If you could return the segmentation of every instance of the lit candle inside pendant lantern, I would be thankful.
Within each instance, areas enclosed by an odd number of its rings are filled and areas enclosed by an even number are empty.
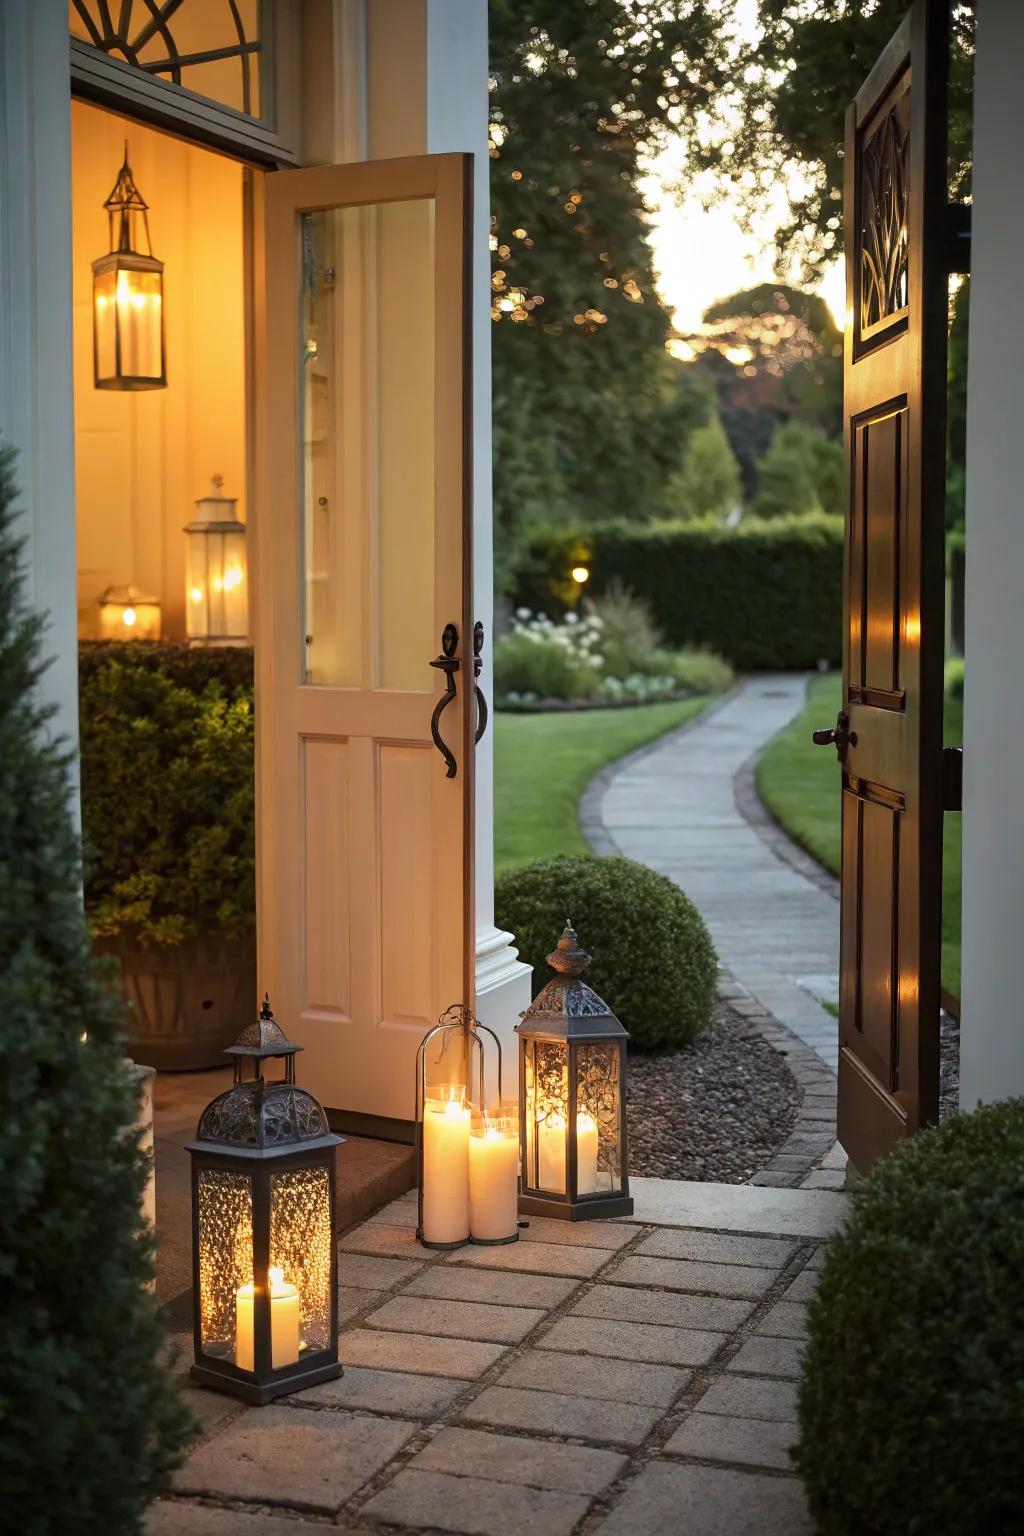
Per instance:
[[[148,207],[135,185],[128,159],[128,145],[125,141],[125,157],[113,189],[104,206],[108,214],[110,251],[92,263],[94,320],[94,382],[97,389],[134,391],[166,387],[165,336],[163,305],[163,263],[153,255],[148,226]]]
[[[192,1156],[194,1320],[195,1361],[190,1374],[199,1382],[261,1405],[284,1393],[338,1376],[334,1152],[341,1139],[330,1132],[324,1111],[313,1095],[295,1084],[294,1055],[301,1048],[288,1041],[265,1001],[259,1017],[226,1052],[235,1062],[235,1084],[211,1102],[200,1117],[196,1138],[187,1148]],[[285,1062],[285,1077],[265,1081],[264,1062],[279,1058]],[[251,1063],[253,1076],[246,1076],[245,1062]]]
[[[634,1205],[628,1191],[625,1109],[626,1030],[582,977],[590,959],[569,923],[547,963],[555,974],[524,1013],[517,1029],[520,1046],[520,1138],[522,1166],[519,1212],[529,1215],[547,1215],[572,1220],[631,1214]]]
[[[184,528],[187,538],[186,577],[186,635],[192,645],[245,645],[248,637],[248,601],[246,527],[237,516],[237,499],[222,495],[223,476],[214,475],[210,495],[196,502],[196,518]]]

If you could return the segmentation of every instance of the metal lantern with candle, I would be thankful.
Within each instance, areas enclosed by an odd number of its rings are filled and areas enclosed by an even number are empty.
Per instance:
[[[502,1059],[500,1039],[463,1005],[453,1005],[423,1038],[416,1057],[416,1140],[418,1187],[418,1239],[426,1248],[455,1249],[467,1243],[504,1244],[518,1240],[516,1199],[518,1160],[517,1109],[501,1099]],[[498,1100],[485,1111],[487,1079],[483,1034],[489,1035],[496,1048]],[[451,1062],[446,1081],[428,1081],[431,1050],[439,1048],[440,1062]],[[466,1084],[472,1079],[474,1061],[478,1065],[477,1102],[472,1104]]]
[[[248,638],[248,597],[246,539],[246,526],[237,516],[237,499],[222,495],[223,476],[213,475],[210,495],[196,502],[196,517],[184,530],[187,537],[186,572],[186,631],[189,642],[194,645],[245,645]]]
[[[519,1025],[521,1173],[520,1213],[576,1220],[627,1215],[634,1211],[628,1188],[625,1104],[626,1030],[595,991],[581,979],[590,959],[569,922],[547,964],[556,973],[523,1014]]]
[[[160,388],[167,386],[163,302],[163,263],[153,256],[148,224],[148,207],[135,185],[128,159],[127,140],[124,160],[113,189],[104,206],[108,214],[109,252],[92,263],[94,324],[94,382],[97,389],[132,391]],[[139,249],[144,238],[146,251]]]
[[[288,1041],[265,999],[259,1017],[225,1053],[234,1058],[234,1085],[211,1102],[200,1117],[195,1140],[187,1145],[192,1158],[192,1208],[195,1380],[257,1404],[341,1375],[338,1359],[334,1150],[343,1139],[330,1132],[325,1112],[313,1095],[295,1084],[294,1055],[302,1048]],[[284,1079],[265,1081],[262,1064],[275,1058],[285,1061]]]
[[[97,601],[99,610],[99,638],[106,640],[155,640],[161,637],[161,608],[159,600],[154,596],[145,594],[133,585],[113,585],[106,588]]]

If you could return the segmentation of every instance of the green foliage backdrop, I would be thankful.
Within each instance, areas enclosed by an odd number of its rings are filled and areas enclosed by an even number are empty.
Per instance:
[[[565,574],[576,560],[586,557],[592,570],[588,587],[597,595],[616,580],[646,602],[668,645],[710,647],[741,670],[811,669],[822,660],[838,665],[841,653],[843,527],[841,518],[813,514],[764,520],[747,518],[735,530],[710,521],[643,524],[607,523],[580,534],[540,533],[530,541],[516,590],[516,601],[532,609],[555,614],[566,589]]]

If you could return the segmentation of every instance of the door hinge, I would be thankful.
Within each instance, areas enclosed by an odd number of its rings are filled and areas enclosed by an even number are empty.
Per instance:
[[[963,752],[961,748],[944,747],[942,756],[943,811],[961,811],[963,800]]]

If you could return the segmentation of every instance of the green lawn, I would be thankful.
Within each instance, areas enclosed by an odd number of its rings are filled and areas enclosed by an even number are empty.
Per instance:
[[[757,785],[763,801],[789,833],[826,867],[838,875],[840,862],[839,777],[834,751],[815,747],[810,739],[812,729],[833,725],[841,701],[841,681],[838,674],[831,674],[812,680],[806,708],[796,721],[770,744],[757,766]],[[961,815],[947,813],[945,818],[943,860],[943,924],[942,973],[943,987],[958,997],[960,978],[961,884]],[[946,700],[945,744],[958,747],[962,741],[962,700]]]
[[[495,859],[497,872],[543,857],[588,852],[578,821],[578,802],[588,782],[601,768],[688,720],[708,704],[707,697],[624,708],[541,714],[497,714],[495,722]]]

